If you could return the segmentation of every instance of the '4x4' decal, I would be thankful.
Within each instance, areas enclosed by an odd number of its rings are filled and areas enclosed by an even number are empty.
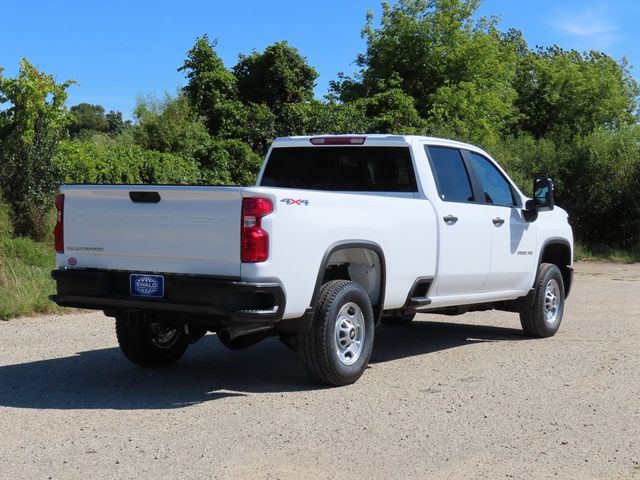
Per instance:
[[[305,199],[300,199],[284,198],[279,201],[288,205],[305,205],[305,206],[309,205],[309,201]]]

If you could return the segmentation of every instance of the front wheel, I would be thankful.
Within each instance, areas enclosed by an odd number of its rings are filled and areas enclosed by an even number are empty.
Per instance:
[[[189,338],[185,333],[183,328],[168,325],[158,322],[152,322],[145,324],[138,324],[132,321],[125,315],[118,315],[116,319],[116,332],[119,345],[125,357],[133,363],[146,367],[160,367],[170,365],[178,361],[184,354],[189,344]]]
[[[544,263],[540,266],[533,289],[526,300],[520,312],[520,318],[523,331],[528,335],[541,338],[554,336],[561,323],[563,315],[565,295],[562,275],[557,265]]]
[[[358,380],[368,365],[374,341],[374,317],[369,297],[360,285],[352,281],[335,280],[323,284],[317,299],[313,323],[309,331],[300,335],[298,341],[298,349],[301,355],[306,369],[319,383],[335,386],[348,385]]]

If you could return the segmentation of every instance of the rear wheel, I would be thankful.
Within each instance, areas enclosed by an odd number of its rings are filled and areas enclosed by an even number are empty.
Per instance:
[[[185,333],[183,328],[169,325],[159,322],[152,322],[144,324],[133,323],[126,315],[118,315],[116,319],[116,332],[119,345],[126,358],[136,364],[146,367],[160,367],[170,365],[178,361],[185,352],[189,344],[189,338]]]
[[[527,334],[536,337],[549,337],[555,335],[562,321],[565,296],[562,275],[558,267],[553,264],[542,263],[539,269],[533,291],[529,295],[520,312],[520,318],[523,331]]]
[[[323,285],[317,300],[313,322],[309,331],[300,335],[298,341],[298,349],[301,355],[306,369],[319,383],[335,386],[340,386],[354,383],[362,375],[368,364],[373,346],[374,334],[374,317],[369,297],[359,284],[344,280],[334,280]]]

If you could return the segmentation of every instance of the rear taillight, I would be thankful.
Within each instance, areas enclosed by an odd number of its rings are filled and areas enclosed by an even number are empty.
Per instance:
[[[241,248],[241,261],[247,263],[252,263],[263,262],[267,260],[269,255],[269,237],[267,232],[261,228],[261,218],[273,212],[273,205],[270,199],[253,197],[251,198],[243,198],[242,207]]]
[[[57,212],[57,219],[54,231],[55,245],[55,249],[56,253],[64,253],[64,238],[63,234],[64,218],[64,194],[61,194],[56,197],[55,201],[55,205]]]

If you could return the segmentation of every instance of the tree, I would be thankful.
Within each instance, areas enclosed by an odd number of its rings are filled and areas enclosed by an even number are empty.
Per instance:
[[[44,234],[40,228],[44,213],[51,208],[53,195],[58,185],[59,175],[53,162],[58,142],[65,136],[67,126],[72,122],[72,117],[65,105],[67,97],[67,89],[75,82],[71,81],[57,83],[53,76],[41,72],[24,58],[20,63],[20,69],[16,78],[5,78],[0,75],[0,105],[9,104],[0,110],[0,188],[5,199],[11,206],[14,212],[14,226],[17,234],[39,237]]]
[[[71,137],[77,137],[82,131],[101,132],[107,132],[109,127],[108,121],[105,117],[105,111],[103,106],[85,103],[81,103],[71,107],[70,110],[75,120],[69,125],[69,133]]]
[[[414,98],[408,95],[398,88],[392,88],[386,91],[378,93],[370,97],[364,98],[352,102],[362,107],[366,116],[369,120],[368,125],[368,131],[374,133],[417,134],[426,129],[426,123],[420,116],[415,107],[415,103]]]
[[[392,5],[384,3],[380,27],[374,29],[372,13],[368,15],[363,35],[367,42],[366,52],[357,57],[356,63],[361,69],[354,78],[341,75],[331,86],[334,97],[346,102],[369,97],[397,88],[414,99],[416,112],[428,123],[430,129],[477,141],[486,137],[495,141],[503,129],[510,125],[515,112],[513,106],[515,94],[512,84],[517,62],[516,46],[496,29],[496,19],[474,19],[473,15],[479,5],[479,0],[402,0]]]
[[[633,116],[638,107],[638,97],[640,90],[636,81],[632,78],[627,61],[617,62],[606,54],[594,51],[582,54],[574,50],[568,51],[554,46],[534,51],[528,51],[521,56],[514,83],[517,94],[516,105],[520,113],[519,129],[530,133],[536,138],[551,136],[560,142],[577,135],[586,135],[600,127],[615,128],[634,123],[637,119]]]
[[[340,103],[332,101],[324,102],[317,100],[305,103],[287,104],[281,113],[278,122],[278,135],[309,135],[371,132],[370,121],[366,116],[364,104],[355,102]]]
[[[122,113],[120,111],[116,111],[110,110],[105,116],[108,126],[107,130],[109,134],[113,135],[117,135],[121,133],[130,128],[131,128],[132,124],[130,120],[124,121]]]
[[[261,157],[251,150],[247,144],[239,140],[224,140],[212,139],[207,146],[206,152],[200,159],[202,182],[213,185],[249,185],[254,184],[261,164]]]
[[[227,135],[236,129],[243,112],[243,106],[237,99],[237,90],[236,79],[232,73],[228,71],[215,51],[216,41],[209,41],[208,36],[204,35],[196,40],[195,45],[187,52],[187,58],[178,70],[185,72],[188,82],[183,89],[196,112],[203,116],[208,129],[211,135]]]
[[[301,56],[298,50],[284,41],[268,46],[262,53],[254,52],[249,55],[240,55],[233,72],[237,80],[238,94],[239,99],[245,103],[265,104],[276,114],[280,112],[285,104],[307,102],[313,99],[313,91],[318,74],[315,69],[308,65],[305,58]]]
[[[175,98],[166,95],[162,102],[152,97],[139,99],[134,113],[139,123],[133,131],[136,142],[146,149],[178,154],[187,157],[193,157],[209,141],[210,137],[202,118],[192,109],[188,99],[183,94]]]

